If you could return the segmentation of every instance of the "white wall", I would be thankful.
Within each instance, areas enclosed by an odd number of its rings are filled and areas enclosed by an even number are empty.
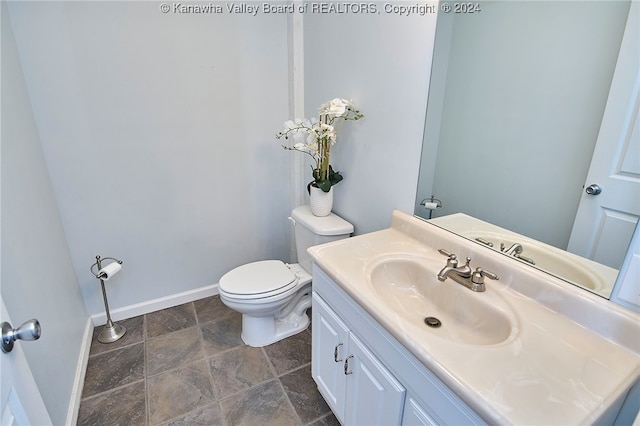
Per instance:
[[[321,103],[335,97],[352,98],[366,117],[359,121],[346,123],[338,132],[338,141],[330,155],[333,168],[343,174],[344,180],[334,188],[334,212],[353,223],[358,235],[388,227],[393,208],[413,213],[422,140],[436,17],[435,12],[424,15],[402,16],[384,12],[383,2],[375,2],[381,14],[306,14],[304,22],[305,59],[305,109],[307,117],[316,114]],[[311,180],[310,168],[307,168],[306,182]]]
[[[289,259],[289,155],[274,137],[288,117],[287,15],[209,14],[162,14],[156,2],[15,2],[9,7],[28,89],[75,269],[90,314],[105,312],[98,282],[88,271],[96,254],[123,258],[123,271],[108,284],[109,304],[114,309],[217,283],[222,274],[237,265],[263,258]]]
[[[44,401],[54,424],[65,424],[72,395],[76,370],[82,350],[83,338],[88,316],[78,284],[48,174],[38,133],[31,108],[5,4],[2,3],[1,158],[1,200],[2,254],[1,267],[2,297],[16,328],[22,322],[35,317],[41,322],[42,337],[36,342],[17,342],[24,350]]]

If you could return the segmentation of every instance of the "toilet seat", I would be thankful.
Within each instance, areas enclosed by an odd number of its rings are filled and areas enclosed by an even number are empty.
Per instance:
[[[228,272],[220,279],[219,286],[220,292],[231,298],[240,300],[255,299],[262,299],[278,295],[287,292],[296,287],[298,283],[298,278],[282,261],[276,260],[268,260],[262,261],[254,262],[240,266]]]

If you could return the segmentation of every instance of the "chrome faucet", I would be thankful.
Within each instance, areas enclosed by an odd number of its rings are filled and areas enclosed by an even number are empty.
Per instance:
[[[524,250],[522,245],[518,243],[514,243],[512,246],[505,250],[505,245],[502,241],[500,244],[500,251],[506,254],[522,260],[535,266],[535,262],[533,259],[526,257],[522,255],[523,250]]]
[[[465,266],[458,266],[458,260],[456,255],[443,249],[437,250],[443,255],[448,257],[446,266],[442,269],[441,269],[437,275],[438,280],[443,282],[448,278],[468,288],[473,291],[482,292],[486,289],[484,282],[485,277],[496,280],[499,279],[497,275],[491,272],[487,271],[480,267],[477,267],[475,271],[472,271],[470,264],[471,258],[467,256]]]
[[[500,243],[500,251],[508,255],[512,255],[521,254],[523,250],[523,249],[522,245],[518,243],[514,243],[512,246],[505,250],[505,246],[504,242]]]
[[[458,260],[456,255],[449,252],[443,249],[439,249],[438,252],[448,257],[447,264],[437,275],[439,281],[445,281],[448,276],[452,273],[454,273],[458,276],[465,278],[470,278],[472,271],[470,265],[471,258],[467,256],[465,265],[461,267],[458,266]]]

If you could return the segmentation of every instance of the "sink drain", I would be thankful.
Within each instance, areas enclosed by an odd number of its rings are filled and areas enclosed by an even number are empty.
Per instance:
[[[442,324],[440,320],[438,318],[429,316],[424,319],[425,324],[430,327],[433,328],[437,328],[441,326]]]

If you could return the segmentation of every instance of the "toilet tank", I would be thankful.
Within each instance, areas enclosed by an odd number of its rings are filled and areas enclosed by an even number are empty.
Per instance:
[[[311,274],[312,257],[306,252],[308,248],[313,246],[349,237],[353,233],[354,229],[353,225],[335,214],[331,213],[327,216],[323,217],[314,216],[309,205],[305,205],[295,208],[292,212],[292,217],[294,220],[294,229],[298,263]]]

